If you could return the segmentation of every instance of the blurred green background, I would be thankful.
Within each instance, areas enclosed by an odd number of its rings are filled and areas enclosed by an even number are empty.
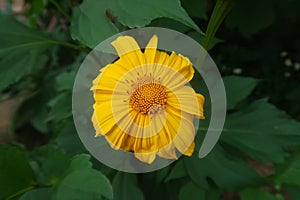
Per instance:
[[[300,1],[294,0],[180,0],[126,0],[87,0],[83,1],[61,0],[0,0],[0,174],[0,199],[15,199],[28,200],[51,199],[65,200],[82,199],[132,199],[229,200],[237,199],[246,200],[298,200],[300,196],[300,31]],[[91,157],[82,144],[76,132],[72,118],[71,99],[74,78],[81,63],[90,50],[106,38],[124,30],[146,26],[165,27],[185,33],[207,48],[224,78],[228,101],[228,114],[223,132],[220,140],[211,153],[203,159],[198,159],[197,154],[205,132],[200,127],[196,139],[196,150],[192,157],[183,157],[166,168],[154,172],[142,174],[130,174],[117,171],[108,167]],[[194,84],[200,83],[196,78]]]

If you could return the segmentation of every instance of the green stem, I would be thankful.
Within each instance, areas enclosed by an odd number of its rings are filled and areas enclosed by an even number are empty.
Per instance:
[[[51,43],[67,47],[77,50],[83,51],[88,53],[90,51],[86,46],[82,45],[75,45],[64,41],[56,40],[51,40]]]
[[[66,17],[69,22],[71,19],[70,15],[61,7],[59,3],[58,3],[54,0],[50,0],[50,1],[62,14]]]
[[[29,187],[28,187],[18,191],[15,193],[9,196],[6,200],[14,199],[14,198],[19,196],[24,193],[33,189],[35,187],[31,186]]]
[[[202,43],[203,48],[207,50],[216,32],[223,21],[232,8],[233,6],[233,2],[236,0],[217,0],[217,2],[214,8],[213,12],[209,21],[208,25],[204,39],[203,44]]]

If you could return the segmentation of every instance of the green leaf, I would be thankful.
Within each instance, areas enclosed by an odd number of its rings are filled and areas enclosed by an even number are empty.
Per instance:
[[[71,162],[67,170],[67,174],[71,173],[75,171],[88,170],[92,168],[92,163],[90,161],[90,155],[86,154],[80,154],[73,157]]]
[[[0,176],[0,199],[5,199],[11,196],[14,196],[22,191],[25,191],[32,188],[32,185],[35,183],[34,178],[34,174],[28,162],[26,153],[18,148],[16,147],[8,146],[4,145],[0,145],[0,167],[1,171]]]
[[[181,188],[179,195],[179,200],[187,200],[185,199],[194,200],[206,200],[205,195],[205,191],[201,188],[193,183],[194,182],[190,182],[186,184]]]
[[[66,154],[63,150],[56,147],[55,146],[47,145],[48,146],[43,146],[33,152],[31,156],[33,161],[32,160],[31,165],[35,171],[36,175],[39,183],[45,185],[53,185],[58,183],[64,176],[64,172],[69,165],[70,161],[69,157]]]
[[[222,141],[240,150],[255,159],[264,162],[280,162],[284,161],[287,154],[284,149],[291,146],[300,145],[300,123],[290,118],[287,114],[268,103],[266,99],[262,99],[254,102],[238,112],[232,114],[227,117],[221,137]]]
[[[71,35],[73,39],[78,40],[88,46],[93,48],[101,42],[107,38],[119,32],[115,26],[106,15],[107,5],[108,1],[88,0],[90,1],[85,1],[78,7],[73,7],[73,13],[71,23]]]
[[[152,27],[162,27],[178,31],[182,33],[186,33],[186,32],[190,31],[190,27],[187,26],[177,21],[167,18],[159,18],[155,19],[147,26]],[[195,33],[200,34],[202,33],[200,33],[195,31]]]
[[[201,32],[197,25],[192,20],[181,6],[179,0],[167,0],[163,1],[155,0],[151,1],[133,0],[129,0],[125,2],[121,0],[110,1],[110,0],[99,1],[95,0],[91,0],[87,1],[84,1],[80,6],[73,9],[73,15],[71,23],[71,32],[72,38],[80,41],[92,48],[99,44],[102,41],[118,32],[116,27],[106,15],[106,11],[112,11],[113,15],[115,15],[120,23],[131,28],[138,27],[143,27],[149,24],[152,20],[163,17],[169,18],[175,20],[200,32]]]
[[[64,72],[59,74],[56,78],[56,82],[57,90],[60,91],[67,90],[71,91],[73,87],[74,81],[75,81],[76,71],[67,71],[69,72]]]
[[[272,24],[275,18],[275,14],[274,3],[272,0],[266,0],[262,1],[258,0],[254,0],[250,1],[237,1],[237,2],[232,11],[228,16],[225,22],[227,26],[232,29],[237,28],[245,37],[249,37],[264,28]]]
[[[180,22],[200,32],[201,32],[197,25],[193,21],[188,15],[185,10],[181,6],[179,0],[166,0],[162,1],[158,0],[147,1],[139,0],[127,0],[126,3],[121,0],[116,0],[114,1],[109,1],[109,7],[112,11],[118,18],[117,18],[120,23],[131,28],[139,27],[143,27],[148,24],[154,19],[164,17],[172,19]]]
[[[229,109],[233,109],[238,103],[246,98],[253,90],[259,82],[259,80],[252,78],[241,77],[235,76],[228,76],[223,78],[224,84],[226,89],[227,103],[227,108]]]
[[[114,178],[112,185],[113,186],[114,194],[114,199],[117,200],[129,199],[132,200],[142,200],[144,199],[142,191],[138,188],[137,183],[136,175],[127,173],[118,172]]]
[[[67,91],[69,92],[64,92],[60,94],[52,99],[50,101],[48,104],[50,108],[50,111],[48,115],[47,121],[56,121],[56,122],[67,118],[71,116],[72,116],[72,111],[71,92]]]
[[[260,177],[256,173],[245,161],[236,157],[231,156],[226,152],[217,144],[209,155],[202,159],[198,158],[197,154],[194,153],[192,157],[184,157],[184,162],[187,171],[191,179],[196,183],[202,187],[208,189],[209,185],[207,178],[212,179],[219,187],[232,190],[239,189],[249,185],[253,185],[258,183],[260,181]]]
[[[207,19],[207,13],[206,15],[207,5],[207,0],[181,0],[183,8],[193,17],[198,18]]]
[[[82,154],[77,156],[73,158],[69,167],[66,172],[66,175],[62,181],[54,188],[53,199],[59,200],[62,199],[70,199],[79,200],[83,199],[88,200],[100,200],[105,198],[108,199],[113,199],[113,193],[112,188],[108,179],[100,172],[91,168],[92,164],[89,160],[90,156]]]
[[[40,199],[47,200],[51,200],[52,190],[51,188],[40,188],[42,189],[38,189],[32,190],[28,192],[27,192],[21,196],[19,200],[42,200]]]
[[[64,123],[58,132],[58,134],[56,137],[52,142],[61,148],[65,150],[68,154],[73,155],[85,152],[86,150],[83,145],[78,135],[74,124],[72,120],[68,120],[65,124]]]
[[[100,200],[104,197],[108,199],[113,199],[112,189],[108,180],[103,174],[96,170],[90,169],[91,170],[76,171],[71,173],[63,179],[55,190],[54,199],[60,200],[61,199],[76,199],[81,200],[79,199],[94,200]]]
[[[187,173],[182,159],[178,161],[177,162],[165,180],[165,182],[169,182],[168,181],[180,178],[187,176]]]
[[[254,189],[250,188],[242,191],[240,197],[241,195],[241,200],[273,200],[281,200],[285,199],[281,196],[281,199],[278,195],[276,196],[273,194],[269,193],[269,192],[258,189]]]
[[[0,53],[0,91],[11,85],[32,74],[39,70],[47,63],[48,57],[43,53],[51,46],[57,44],[57,42],[38,31],[31,29],[20,23],[11,17],[0,15],[0,23],[2,27],[6,27],[1,29],[0,34],[0,42],[1,46]]]
[[[277,168],[277,175],[276,180],[279,182],[285,183],[293,185],[297,185],[300,186],[300,154],[297,154],[293,156],[288,162]]]

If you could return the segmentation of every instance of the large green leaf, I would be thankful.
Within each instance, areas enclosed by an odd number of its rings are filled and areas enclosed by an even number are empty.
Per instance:
[[[52,189],[50,188],[40,188],[42,189],[38,189],[32,190],[28,192],[27,191],[24,195],[23,194],[19,200],[42,200],[40,199],[47,200],[51,200]]]
[[[33,186],[35,182],[34,178],[34,174],[28,162],[26,153],[17,147],[13,147],[4,145],[0,145],[0,171],[1,169],[0,176],[0,199],[5,199],[11,196],[13,196],[21,192],[21,191],[25,191],[29,189]]]
[[[73,157],[71,162],[67,170],[66,169],[66,174],[69,174],[76,171],[80,170],[88,170],[92,168],[92,163],[90,161],[90,156],[86,154],[80,154]]]
[[[64,172],[69,165],[70,161],[69,157],[66,154],[63,150],[51,145],[46,145],[34,151],[31,156],[32,158],[31,165],[35,171],[37,179],[37,180],[40,184],[47,185],[53,185],[55,184],[64,177]]]
[[[37,71],[45,65],[48,58],[44,53],[49,46],[57,44],[58,42],[48,37],[44,34],[38,31],[29,28],[22,24],[18,22],[12,17],[0,15],[0,22],[1,26],[0,35],[0,42],[1,46],[0,51],[0,91],[9,86]]]
[[[201,32],[197,25],[192,20],[181,6],[179,0],[166,0],[162,1],[158,0],[147,1],[139,0],[126,0],[128,1],[116,0],[113,1],[107,0],[100,1],[96,0],[91,0],[87,1],[84,1],[80,6],[73,9],[73,15],[71,23],[71,32],[72,38],[78,40],[92,48],[94,47],[107,38],[117,33],[119,31],[106,14],[108,11],[112,11],[112,14],[116,16],[118,21],[122,24],[131,28],[136,27],[143,27],[149,24],[152,20],[163,17],[175,20],[200,32]]]
[[[107,5],[107,0],[100,1],[96,0],[89,0],[84,2],[78,7],[73,7],[73,14],[71,22],[71,32],[72,38],[78,40],[82,42],[86,45],[92,48],[94,47],[107,38],[117,33],[118,29],[115,26],[106,15]]]
[[[265,162],[282,162],[285,158],[287,154],[284,150],[285,148],[300,144],[300,123],[292,119],[282,111],[277,109],[276,107],[268,103],[266,99],[257,100],[238,112],[235,113],[228,116],[221,137],[222,141],[239,149],[253,158]]]
[[[207,19],[207,13],[206,15],[207,7],[207,0],[181,0],[182,4],[182,5],[191,16],[193,17]]]
[[[192,180],[199,185],[205,188],[209,188],[208,178],[212,179],[219,187],[229,189],[231,190],[238,189],[251,185],[255,185],[259,182],[260,178],[256,173],[247,163],[247,162],[239,158],[233,156],[226,152],[218,145],[212,150],[209,155],[202,159],[199,159],[197,154],[195,152],[192,157],[184,157],[184,162],[188,173]]]
[[[232,76],[228,76],[223,78],[224,84],[226,89],[227,103],[227,108],[229,109],[233,109],[237,104],[238,103],[246,98],[252,91],[258,83],[259,82],[257,79],[244,77]]]
[[[117,173],[113,180],[112,184],[114,192],[114,199],[117,200],[123,200],[127,199],[134,200],[142,200],[144,199],[142,191],[138,188],[137,183],[136,175],[135,174],[131,174],[119,172],[120,173]]]
[[[66,175],[61,181],[54,189],[53,199],[59,200],[62,199],[67,199],[82,200],[80,199],[90,200],[113,199],[113,193],[112,188],[108,179],[99,171],[92,169],[92,165],[90,161],[89,162],[90,157],[84,154],[75,156],[72,160],[70,165],[66,172]]]
[[[163,0],[165,1],[157,0],[148,1],[140,0],[127,0],[126,2],[122,0],[116,0],[112,1],[109,1],[109,9],[111,9],[114,14],[118,17],[118,21],[123,24],[131,28],[138,27],[143,27],[148,24],[154,19],[164,17],[176,20],[200,32],[200,30],[198,27],[188,15],[184,9],[182,8],[179,0]]]

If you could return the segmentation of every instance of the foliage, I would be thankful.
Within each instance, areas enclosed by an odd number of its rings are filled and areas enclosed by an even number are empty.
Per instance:
[[[8,2],[6,8],[1,8],[0,19],[1,28],[0,35],[0,92],[2,101],[22,97],[22,102],[7,129],[14,137],[9,141],[1,141],[0,150],[0,199],[36,200],[41,199],[164,199],[201,199],[205,200],[226,199],[267,199],[298,199],[300,183],[300,129],[299,82],[300,64],[299,31],[292,28],[299,26],[298,0],[285,1],[281,0],[274,2],[270,0],[241,1],[235,0],[228,1],[192,0],[171,0],[161,1],[131,0],[127,1],[115,0],[59,1],[51,0],[42,1],[30,0],[21,13],[13,13],[12,2]],[[211,153],[203,159],[198,159],[197,154],[205,134],[208,119],[201,123],[196,138],[196,151],[192,157],[182,157],[171,165],[158,171],[144,174],[129,174],[111,169],[90,157],[83,146],[76,132],[72,117],[72,89],[77,70],[88,52],[99,43],[108,37],[127,29],[147,26],[156,26],[174,29],[190,36],[207,48],[219,67],[226,87],[228,115],[220,140]],[[200,83],[198,79],[194,83]]]

